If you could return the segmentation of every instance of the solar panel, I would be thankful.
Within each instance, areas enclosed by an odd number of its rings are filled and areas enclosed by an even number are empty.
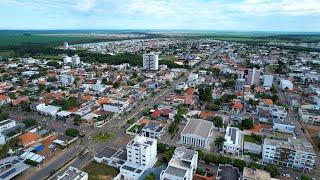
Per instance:
[[[16,169],[14,168],[12,169],[11,169],[2,175],[1,174],[0,179],[4,179],[15,172],[16,172]]]

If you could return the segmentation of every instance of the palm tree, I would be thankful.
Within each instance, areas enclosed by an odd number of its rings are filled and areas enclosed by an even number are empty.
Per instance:
[[[219,150],[222,148],[223,144],[225,141],[224,137],[217,137],[214,142],[215,144],[215,146],[217,146]]]

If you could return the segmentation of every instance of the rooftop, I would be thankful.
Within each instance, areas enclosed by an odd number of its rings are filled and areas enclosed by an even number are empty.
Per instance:
[[[208,137],[213,126],[213,123],[209,121],[200,119],[189,119],[188,123],[186,125],[183,130],[181,134],[186,134],[195,135],[206,139]]]

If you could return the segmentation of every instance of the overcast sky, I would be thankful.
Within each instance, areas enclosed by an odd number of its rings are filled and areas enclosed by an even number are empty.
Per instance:
[[[0,29],[175,29],[198,30],[228,30],[251,31],[291,31],[314,32],[320,32],[320,0],[0,0]]]

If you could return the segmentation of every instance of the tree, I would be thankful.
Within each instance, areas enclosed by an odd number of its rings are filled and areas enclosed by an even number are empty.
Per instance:
[[[208,102],[212,100],[212,91],[211,87],[207,86],[206,86],[202,84],[203,85],[200,85],[198,89],[199,95],[200,100]]]
[[[266,167],[266,171],[270,173],[272,178],[273,177],[274,177],[278,175],[279,173],[277,167],[273,165],[269,165]]]
[[[49,82],[57,82],[59,80],[55,77],[48,77],[47,80]]]
[[[219,150],[221,149],[225,141],[225,139],[224,138],[220,136],[221,137],[217,137],[214,142],[215,144],[215,146],[217,146]]]
[[[120,82],[119,81],[115,81],[117,82],[113,83],[113,88],[117,89],[118,88],[120,87]]]
[[[162,153],[164,153],[166,150],[166,144],[160,143],[158,143],[157,146],[157,152]]]
[[[239,168],[239,170],[243,171],[243,169],[246,165],[245,161],[238,159],[234,159],[232,164],[234,164],[232,165]]]
[[[79,115],[75,115],[74,119],[72,120],[74,120],[74,124],[78,125],[82,124],[81,116]]]
[[[146,180],[155,180],[156,179],[156,175],[152,172],[146,176],[145,179]]]
[[[250,98],[249,100],[249,104],[252,105],[256,106],[257,104],[258,106],[258,102]]]
[[[215,127],[219,127],[219,128],[223,127],[223,118],[220,116],[215,116],[213,120],[213,121]]]
[[[80,134],[79,130],[72,128],[68,128],[65,132],[66,135],[72,137],[76,137],[80,135]]]
[[[301,180],[312,180],[312,178],[304,174],[303,173],[300,177]]]
[[[0,115],[0,121],[7,120],[9,117],[9,113],[7,112],[1,112]]]
[[[253,119],[251,118],[247,118],[243,120],[241,124],[241,126],[245,129],[249,129],[253,128],[254,124]]]
[[[26,119],[28,120],[24,120],[23,123],[26,127],[27,128],[33,127],[37,125],[38,125],[38,123],[36,119]]]

